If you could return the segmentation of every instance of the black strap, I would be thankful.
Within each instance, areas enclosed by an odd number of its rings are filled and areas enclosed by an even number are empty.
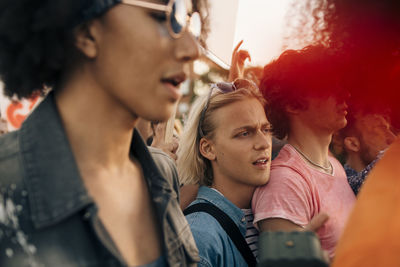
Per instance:
[[[257,263],[255,258],[239,229],[232,219],[220,209],[214,205],[209,203],[198,203],[190,206],[183,211],[185,216],[192,213],[197,212],[205,212],[213,216],[220,224],[233,242],[247,263],[251,267],[256,266]]]

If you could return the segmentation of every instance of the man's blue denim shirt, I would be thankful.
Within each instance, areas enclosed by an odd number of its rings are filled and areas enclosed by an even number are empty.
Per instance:
[[[119,251],[98,217],[96,203],[89,195],[80,176],[79,172],[54,101],[54,96],[51,92],[25,121],[19,130],[0,137],[0,266],[14,267],[33,266],[58,267],[118,267],[127,266]],[[149,190],[163,238],[163,253],[170,266],[194,266],[198,259],[197,250],[188,225],[180,209],[178,198],[178,181],[170,175],[177,171],[165,159],[161,159],[160,170],[153,161],[162,154],[150,154],[138,133],[134,132],[130,153],[141,165]]]
[[[207,213],[203,212],[196,212],[186,216],[198,248],[199,249],[200,261],[198,266],[207,267],[217,266],[222,267],[247,266],[247,264],[237,248],[216,219]],[[189,205],[197,203],[211,203],[215,205],[223,211],[235,222],[243,236],[244,237],[246,233],[246,221],[244,212],[221,194],[215,190],[201,185],[196,200]]]

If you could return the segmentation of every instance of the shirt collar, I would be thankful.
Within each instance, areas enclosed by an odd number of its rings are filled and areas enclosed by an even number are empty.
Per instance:
[[[93,202],[84,186],[79,174],[76,163],[64,131],[54,100],[54,94],[50,93],[25,121],[20,130],[20,139],[22,160],[25,168],[25,181],[27,188],[32,218],[35,227],[39,228],[47,226],[62,220],[90,203]]]
[[[152,201],[156,210],[156,214],[158,221],[163,222],[167,212],[167,207],[172,198],[177,198],[177,195],[172,186],[162,175],[154,161],[146,145],[140,135],[138,131],[135,129],[132,140],[130,153],[138,160],[141,165],[143,172],[143,174],[146,179],[149,189]]]
[[[243,211],[220,193],[220,192],[213,189],[205,186],[201,186],[197,196],[197,200],[205,200],[215,205],[228,215],[239,227],[240,231],[244,234],[246,230],[246,224],[245,215]]]
[[[51,92],[23,123],[19,135],[21,147],[21,155],[25,173],[25,181],[27,188],[32,220],[35,227],[40,228],[52,225],[68,217],[93,203],[93,199],[89,195],[80,176],[76,162],[62,124],[61,119],[54,100],[54,93]],[[171,185],[162,177],[136,129],[132,139],[131,153],[140,163],[143,169],[143,174],[147,179],[153,200],[156,204],[159,217],[164,216],[167,204],[172,192]]]

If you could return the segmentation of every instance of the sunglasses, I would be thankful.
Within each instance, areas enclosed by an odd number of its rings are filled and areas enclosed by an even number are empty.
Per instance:
[[[253,82],[249,80],[243,79],[236,79],[235,81],[231,83],[225,82],[221,82],[213,84],[211,84],[210,90],[208,94],[206,103],[204,107],[201,112],[199,121],[198,126],[198,133],[199,139],[205,136],[205,135],[202,129],[206,111],[207,111],[208,107],[210,103],[210,99],[213,91],[213,89],[217,89],[219,92],[223,94],[233,92],[242,88],[249,88],[258,89],[257,85]]]
[[[152,3],[140,0],[122,0],[121,3],[125,4],[149,9],[162,12],[165,12],[167,20],[167,25],[169,33],[174,39],[181,37],[183,33],[187,30],[196,38],[199,38],[201,33],[201,20],[200,15],[197,11],[189,15],[188,10],[186,3],[187,0],[170,0],[167,5]]]

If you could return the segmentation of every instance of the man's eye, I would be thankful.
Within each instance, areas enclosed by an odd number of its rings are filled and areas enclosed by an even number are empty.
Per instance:
[[[264,129],[264,132],[267,133],[271,133],[272,131],[272,127],[268,127]]]
[[[243,132],[242,132],[237,136],[240,136],[245,137],[249,135],[249,132],[247,131]]]

